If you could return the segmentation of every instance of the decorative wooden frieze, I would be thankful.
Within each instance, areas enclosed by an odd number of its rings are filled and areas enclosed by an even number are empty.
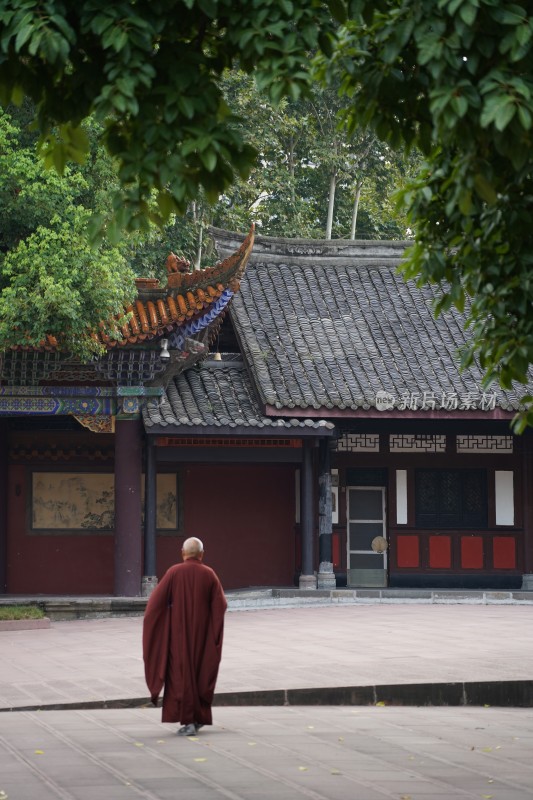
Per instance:
[[[346,433],[337,440],[337,452],[379,452],[380,447],[379,434],[366,434]]]
[[[504,435],[456,435],[456,448],[458,453],[491,453],[495,452],[504,453],[513,453],[513,437]]]
[[[54,415],[101,415],[109,415],[115,412],[115,398],[59,397],[27,397],[0,397],[0,416],[39,415],[45,416]]]
[[[13,462],[27,461],[34,462],[62,462],[71,461],[84,462],[88,461],[105,463],[114,461],[114,447],[91,447],[87,446],[77,447],[64,447],[40,445],[13,445],[9,451],[9,459]]]
[[[103,416],[83,415],[73,415],[80,424],[94,433],[114,433],[115,429],[115,417],[112,415]]]
[[[202,447],[263,448],[301,448],[301,440],[285,439],[263,439],[225,438],[191,437],[156,437],[156,446],[165,447]]]
[[[425,435],[403,434],[391,434],[389,438],[389,446],[390,452],[411,452],[434,453],[444,453],[446,450],[446,435]]]

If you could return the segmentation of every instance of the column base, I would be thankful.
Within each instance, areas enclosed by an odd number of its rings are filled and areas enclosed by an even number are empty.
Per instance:
[[[317,578],[315,574],[311,575],[300,575],[299,580],[299,590],[316,590],[317,586]]]
[[[158,581],[157,576],[143,576],[141,583],[141,597],[149,597],[157,585]]]
[[[521,589],[524,591],[533,591],[533,573],[528,573],[523,575],[522,581],[522,585]]]
[[[333,569],[333,564],[330,562],[320,562],[317,578],[317,588],[327,590],[332,589],[336,589],[336,578]]]

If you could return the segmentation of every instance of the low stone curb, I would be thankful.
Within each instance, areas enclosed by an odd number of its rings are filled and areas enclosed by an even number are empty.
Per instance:
[[[395,706],[460,706],[533,707],[533,680],[519,680],[515,681],[463,682],[449,683],[407,684],[266,690],[221,693],[215,694],[213,705],[219,707],[288,706],[368,706],[372,705]],[[17,712],[149,708],[154,707],[148,697],[60,703],[0,708],[0,713]]]
[[[478,605],[533,605],[533,591],[460,590],[424,589],[361,589],[301,590],[294,588],[270,588],[230,591],[226,593],[229,611],[249,611],[279,608],[338,605],[401,604],[424,604],[447,605],[461,604]],[[0,605],[37,605],[49,619],[57,621],[143,615],[148,599],[143,597],[44,597],[32,596],[18,597],[0,595]]]
[[[45,629],[50,628],[50,619],[45,617],[46,618],[36,618],[13,620],[0,620],[0,632],[5,631],[34,630],[37,629]]]

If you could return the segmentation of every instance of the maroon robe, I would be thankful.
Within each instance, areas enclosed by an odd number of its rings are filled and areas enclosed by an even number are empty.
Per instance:
[[[155,704],[164,684],[162,722],[179,722],[183,725],[194,723],[208,725],[212,724],[211,708],[222,651],[224,616],[227,604],[220,581],[212,569],[193,557],[169,569],[151,594],[145,611],[143,627],[143,652],[146,682]]]

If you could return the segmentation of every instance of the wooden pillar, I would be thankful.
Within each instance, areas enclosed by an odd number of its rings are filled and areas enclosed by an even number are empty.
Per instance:
[[[533,434],[529,431],[525,431],[522,435],[522,486],[523,508],[524,542],[524,572],[522,585],[522,589],[527,590],[533,590]]]
[[[115,544],[114,589],[115,595],[128,597],[139,596],[141,592],[141,499],[142,453],[141,421],[135,420],[117,420],[115,427]]]
[[[316,579],[313,569],[313,482],[312,459],[312,439],[304,439],[302,451],[301,490],[301,529],[302,551],[302,562],[299,589],[316,589]]]
[[[332,556],[332,502],[329,439],[321,438],[319,445],[319,473],[318,477],[319,487],[319,566],[317,578],[317,588],[322,589],[336,588],[336,581],[333,569]]]
[[[157,466],[156,461],[156,450],[151,437],[147,437],[146,448],[145,481],[145,503],[144,526],[144,573],[142,579],[142,596],[149,596],[157,583],[156,535],[157,520],[156,515]]]
[[[6,420],[1,420],[0,423],[0,594],[7,593],[7,492],[8,470],[8,445],[7,424]]]

